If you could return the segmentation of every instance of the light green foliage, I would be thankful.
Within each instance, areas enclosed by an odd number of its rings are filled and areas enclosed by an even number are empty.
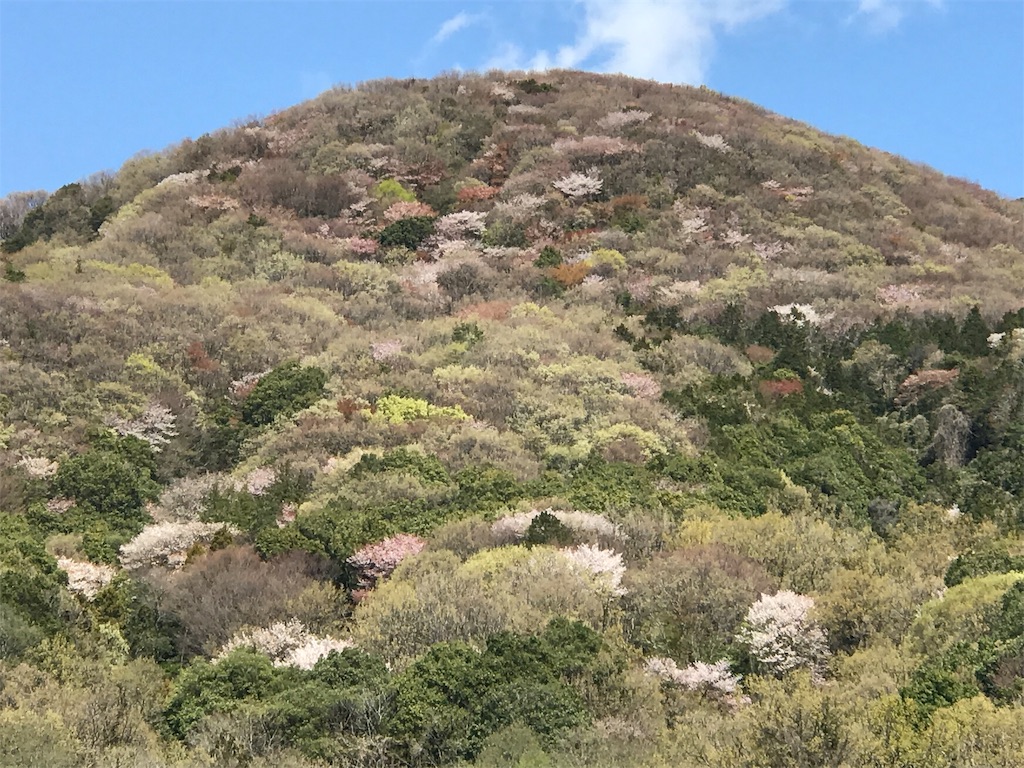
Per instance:
[[[388,395],[378,399],[373,412],[374,416],[382,419],[392,424],[400,424],[417,419],[446,418],[458,420],[466,420],[470,418],[459,406],[436,406],[422,399],[397,395]]]
[[[626,268],[627,264],[625,257],[617,250],[608,248],[600,248],[591,252],[586,261],[594,268],[606,267],[616,272]]]
[[[414,193],[406,189],[397,181],[393,179],[384,179],[375,186],[373,191],[375,196],[385,205],[396,202],[413,202],[416,198]]]
[[[1007,590],[1020,579],[1024,578],[1024,573],[996,574],[969,579],[945,591],[941,598],[930,601],[924,605],[909,631],[910,646],[919,654],[938,655],[956,643],[975,640],[985,633],[990,612],[999,604]]]
[[[391,662],[411,659],[435,643],[455,641],[478,642],[493,632],[507,630],[525,632],[561,614],[595,624],[601,619],[602,603],[597,582],[584,573],[574,570],[561,554],[546,548],[510,547],[478,553],[463,563],[449,551],[429,552],[401,566],[390,579],[356,608],[353,632],[360,646],[372,649]]]

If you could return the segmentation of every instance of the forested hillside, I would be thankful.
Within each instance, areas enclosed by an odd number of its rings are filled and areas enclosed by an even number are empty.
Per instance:
[[[0,202],[0,767],[389,766],[811,768],[1024,767],[1024,204],[711,91],[558,70],[539,77],[499,73],[366,83],[127,162],[117,173]]]

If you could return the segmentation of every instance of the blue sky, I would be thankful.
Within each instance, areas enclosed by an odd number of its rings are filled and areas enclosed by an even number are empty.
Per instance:
[[[86,1],[0,0],[0,195],[22,189],[52,189],[100,170],[113,170],[140,150],[157,150],[252,115],[263,115],[307,99],[335,84],[384,77],[426,77],[451,69],[575,67],[595,71],[614,71],[664,81],[707,85],[824,129],[902,155],[1015,198],[1024,196],[1024,4],[1019,0],[581,0],[506,2],[407,0],[292,2]]]

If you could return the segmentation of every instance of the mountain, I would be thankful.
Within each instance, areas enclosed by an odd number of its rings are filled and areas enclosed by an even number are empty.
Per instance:
[[[1024,745],[1024,204],[708,90],[557,70],[535,77],[497,73],[366,83],[127,162],[116,174],[0,200],[0,699],[1,765],[947,766],[1019,764]]]

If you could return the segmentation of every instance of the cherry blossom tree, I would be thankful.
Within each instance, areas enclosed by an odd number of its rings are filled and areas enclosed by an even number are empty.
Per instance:
[[[810,617],[814,604],[813,598],[783,589],[774,595],[762,595],[747,612],[743,626],[737,636],[737,640],[746,647],[756,664],[771,674],[781,676],[798,668],[805,667],[817,674],[828,656],[826,632]]]

